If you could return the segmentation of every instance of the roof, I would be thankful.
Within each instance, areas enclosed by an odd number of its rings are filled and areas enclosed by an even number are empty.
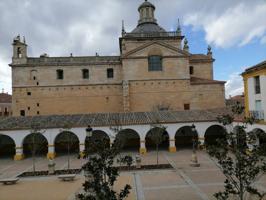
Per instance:
[[[150,124],[158,122],[163,123],[173,123],[196,122],[217,121],[217,116],[229,113],[229,110],[225,108],[220,108],[222,109],[203,110],[177,111],[166,111],[152,112],[118,113],[104,113],[90,114],[68,115],[52,115],[48,116],[20,117],[10,117],[0,120],[0,130],[13,130],[30,129],[32,124],[39,124],[40,128],[63,128],[66,124],[71,124],[71,127],[85,127],[89,125],[96,127],[103,126],[125,125],[129,125]]]
[[[264,69],[266,69],[266,60],[264,61],[259,63],[254,66],[251,67],[246,69],[245,72],[242,73],[242,75],[250,73],[256,71]]]
[[[42,65],[78,65],[97,64],[107,64],[105,63],[119,64],[121,63],[120,56],[91,56],[75,57],[69,56],[71,57],[31,57],[27,58],[27,65],[37,65],[35,64]]]
[[[199,78],[193,77],[191,77],[190,81],[192,85],[196,85],[209,84],[223,84],[227,83],[225,81],[221,81],[206,79]]]
[[[7,93],[0,93],[0,103],[12,103],[12,96]]]
[[[139,25],[130,33],[152,33],[161,32],[165,33],[167,31],[155,23],[143,23]]]

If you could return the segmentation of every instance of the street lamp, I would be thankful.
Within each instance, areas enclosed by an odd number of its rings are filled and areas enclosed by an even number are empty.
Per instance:
[[[88,127],[86,129],[86,136],[90,138],[91,136],[92,138],[92,132],[93,130],[89,124]]]
[[[198,143],[197,138],[193,135],[197,134],[197,132],[196,128],[194,124],[192,124],[191,128],[192,134],[193,132],[192,141],[192,149],[193,147],[192,157],[191,161],[190,166],[194,167],[198,167],[201,165],[198,162],[196,151],[196,146]]]

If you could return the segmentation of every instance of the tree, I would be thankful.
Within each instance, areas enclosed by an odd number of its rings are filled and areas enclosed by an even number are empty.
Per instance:
[[[116,145],[116,141],[112,146],[108,145],[109,141],[103,137],[102,139],[94,140],[93,143],[93,147],[92,147],[95,151],[97,155],[89,156],[85,151],[85,158],[89,158],[89,160],[83,167],[84,172],[86,176],[85,183],[83,184],[84,192],[79,194],[78,194],[77,198],[83,200],[122,200],[126,198],[130,192],[131,186],[126,184],[123,189],[118,192],[113,189],[114,183],[116,182],[119,175],[118,167],[114,167],[114,161],[116,157],[120,151],[119,145]],[[133,160],[127,157],[121,160],[129,163]]]
[[[71,130],[72,126],[73,125],[69,122],[65,122],[63,126],[63,128],[62,133],[63,131],[66,135],[67,149],[67,169],[70,170],[70,149],[73,145],[74,139],[70,137],[72,137],[72,134],[70,130]]]
[[[156,120],[156,123],[154,123],[150,125],[151,127],[150,134],[151,140],[155,143],[156,147],[157,162],[157,166],[159,163],[159,145],[166,139],[164,135],[165,132],[167,127],[166,127],[159,123],[159,120]]]
[[[31,140],[31,145],[30,145],[32,156],[33,171],[35,175],[36,169],[36,137],[35,139],[36,135],[37,134],[41,134],[45,132],[45,130],[42,131],[40,127],[40,124],[38,123],[31,123],[30,128],[31,126],[30,133],[32,135]]]
[[[234,128],[233,124],[235,117],[241,115],[245,108],[238,103],[232,107],[232,115],[225,115],[218,117],[218,121],[229,129],[230,127],[232,131],[226,132],[226,140],[219,140],[215,146],[211,146],[207,149],[210,156],[217,161],[217,165],[221,170],[225,177],[224,186],[224,190],[214,194],[215,198],[219,200],[224,200],[228,199],[232,197],[242,200],[247,199],[248,195],[254,195],[261,200],[266,194],[266,193],[262,193],[256,189],[255,184],[263,174],[266,170],[266,164],[262,156],[261,146],[252,145],[252,150],[248,151],[248,146],[250,141],[254,140],[255,135],[251,131],[251,133],[246,132],[247,125],[252,124],[254,120],[251,118],[244,118],[243,123],[239,123]]]

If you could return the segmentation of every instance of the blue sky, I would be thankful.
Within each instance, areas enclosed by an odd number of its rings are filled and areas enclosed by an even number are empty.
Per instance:
[[[118,39],[121,34],[121,21],[125,19],[126,31],[131,31],[137,26],[138,14],[137,8],[144,0],[101,0],[95,1],[89,0],[0,0],[0,88],[5,88],[5,91],[11,92],[11,71],[8,65],[11,61],[12,53],[12,40],[18,34],[25,36],[28,44],[28,55],[34,57],[47,52],[51,56],[68,56],[72,52],[74,56],[81,55],[95,55],[95,51],[102,55],[117,55],[119,52]],[[172,0],[150,0],[156,7],[155,15],[160,26],[169,31],[176,29],[178,18],[180,18],[183,33],[188,39],[191,53],[206,53],[208,44],[212,46],[213,56],[216,60],[214,64],[214,75],[215,79],[227,81],[226,88],[226,95],[234,95],[243,93],[243,86],[242,79],[239,75],[245,68],[256,64],[266,59],[266,0]]]

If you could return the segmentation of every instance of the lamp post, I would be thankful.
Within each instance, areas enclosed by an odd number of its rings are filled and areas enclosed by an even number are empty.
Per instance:
[[[191,129],[192,133],[193,131],[192,142],[192,149],[193,149],[191,161],[190,166],[194,167],[198,167],[200,166],[200,162],[199,164],[198,161],[196,151],[196,146],[198,143],[197,139],[194,135],[194,133],[198,133],[197,132],[196,128],[194,124],[192,124]]]
[[[89,182],[92,180],[93,177],[85,168],[84,172],[85,180]],[[93,129],[92,128],[89,124],[88,127],[86,129],[86,137],[91,138],[92,136]],[[86,153],[87,155],[86,156],[88,157],[88,150]],[[86,148],[85,146],[85,150],[86,152]]]

